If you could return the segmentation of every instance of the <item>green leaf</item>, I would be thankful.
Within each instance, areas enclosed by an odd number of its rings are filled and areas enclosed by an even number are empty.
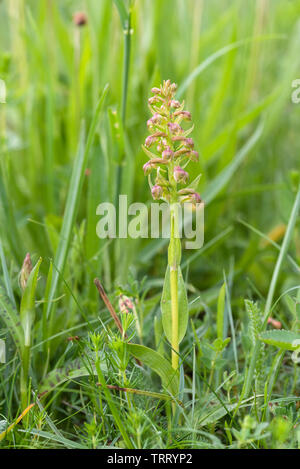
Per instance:
[[[222,340],[223,340],[224,328],[224,320],[225,300],[225,294],[226,290],[225,287],[225,283],[224,283],[221,288],[219,294],[218,300],[217,317],[217,337]]]
[[[32,270],[29,277],[24,291],[22,296],[20,308],[20,313],[21,323],[23,328],[24,334],[24,338],[25,346],[31,346],[31,332],[32,326],[34,322],[35,316],[35,295],[37,284],[39,269],[42,259],[40,258],[35,266]]]
[[[118,10],[119,14],[123,29],[126,29],[127,24],[128,20],[128,13],[126,5],[124,1],[125,0],[114,0],[114,2]]]
[[[85,365],[83,365],[79,358],[68,363],[63,367],[52,370],[44,379],[39,390],[40,393],[48,392],[67,381],[82,377],[87,376],[91,374],[97,375],[97,372],[95,366],[93,366],[90,371]],[[105,372],[108,370],[101,364],[101,369]]]
[[[197,191],[198,189],[199,184],[202,174],[199,174],[188,186],[187,188]]]
[[[254,38],[248,38],[234,42],[223,47],[209,56],[194,69],[187,77],[183,82],[179,88],[176,95],[177,99],[181,99],[181,98],[189,87],[193,81],[195,79],[209,66],[221,57],[236,49],[254,41],[260,41],[276,39],[283,38],[277,35],[271,36],[265,36]]]
[[[131,354],[142,362],[146,365],[152,370],[159,375],[162,381],[163,386],[169,391],[171,395],[176,397],[178,395],[179,385],[179,373],[175,371],[168,360],[162,356],[157,352],[147,347],[141,345],[135,344],[127,344],[128,349]]]
[[[164,283],[162,296],[161,301],[162,321],[165,334],[169,342],[172,343],[172,313],[171,302],[170,279],[170,269],[168,265],[166,272]],[[178,322],[179,320],[178,329],[178,338],[179,344],[185,335],[187,329],[188,321],[188,302],[186,290],[180,267],[178,267]]]
[[[259,339],[263,342],[270,345],[286,350],[295,350],[299,349],[300,345],[300,333],[290,331],[282,330],[273,330],[271,331],[262,332],[259,336]]]

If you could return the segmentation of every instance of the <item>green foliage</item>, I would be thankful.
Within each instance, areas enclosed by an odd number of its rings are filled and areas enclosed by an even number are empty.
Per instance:
[[[259,338],[262,342],[279,348],[285,350],[292,350],[294,351],[300,348],[300,334],[295,332],[283,330],[271,330],[273,331],[268,331],[260,333]]]
[[[161,303],[162,321],[164,332],[169,342],[172,343],[172,311],[171,304],[170,281],[170,267],[168,266],[166,270],[162,295],[161,299]],[[186,290],[180,267],[178,269],[178,308],[179,312],[178,319],[178,339],[180,343],[184,337],[187,329],[188,321],[188,302],[187,297]]]
[[[0,363],[0,448],[98,448],[166,448],[299,449],[299,365],[294,358],[298,351],[300,311],[299,268],[299,206],[299,104],[292,102],[293,81],[299,78],[300,56],[299,24],[300,0],[263,2],[222,1],[166,0],[133,1],[127,0],[71,0],[52,1],[21,0],[0,3],[0,340],[5,341],[6,363]],[[180,378],[169,362],[171,335],[168,282],[164,279],[168,239],[99,239],[96,234],[98,203],[116,201],[119,194],[127,194],[129,203],[150,201],[142,167],[146,160],[140,146],[147,133],[149,90],[168,78],[179,84],[176,99],[184,99],[194,121],[193,138],[201,161],[189,164],[190,188],[199,192],[205,204],[205,244],[197,251],[183,250],[179,282]],[[125,331],[122,336],[92,282],[98,276]],[[24,294],[20,288],[19,276],[25,253],[29,252],[35,266]],[[134,307],[128,314],[119,312],[120,294],[127,295]],[[86,24],[78,28],[71,17],[80,9],[88,16]],[[283,330],[273,330],[274,319],[281,323]]]

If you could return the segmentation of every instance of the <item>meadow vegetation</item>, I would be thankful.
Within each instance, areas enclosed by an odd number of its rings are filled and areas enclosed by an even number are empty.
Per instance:
[[[300,448],[299,346],[300,340],[300,239],[299,104],[292,102],[292,82],[300,76],[300,0],[59,0],[1,0],[0,5],[0,336],[0,448],[169,448],[184,449],[209,448],[226,449]],[[169,79],[178,84],[175,96],[191,113],[194,128],[191,136],[200,157],[189,162],[190,182],[201,176],[197,190],[205,204],[205,243],[199,250],[181,250],[173,292],[166,294],[165,273],[168,263],[168,239],[99,239],[95,232],[99,217],[95,211],[101,202],[116,203],[120,194],[128,195],[128,202],[153,202],[143,167],[148,159],[142,148],[148,133],[150,91]],[[178,332],[162,319],[161,298],[173,301],[171,314],[186,318],[179,347]],[[176,309],[177,280],[186,293]]]

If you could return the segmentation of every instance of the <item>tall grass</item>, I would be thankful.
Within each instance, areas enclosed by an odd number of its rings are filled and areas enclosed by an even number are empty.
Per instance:
[[[299,1],[269,0],[248,2],[240,0],[119,0],[52,1],[18,0],[0,2],[0,76],[7,88],[6,104],[0,102],[0,339],[5,339],[7,362],[0,365],[0,438],[2,447],[25,447],[242,448],[299,447],[299,367],[291,359],[291,354],[252,340],[253,319],[265,321],[269,315],[295,334],[299,332],[299,263],[300,256],[298,183],[299,171],[298,105],[291,103],[291,82],[299,76]],[[200,191],[205,203],[205,245],[197,252],[183,251],[182,272],[189,296],[189,326],[180,349],[179,397],[174,395],[167,380],[168,368],[160,375],[159,356],[168,357],[172,353],[163,333],[159,306],[164,277],[166,240],[101,240],[96,236],[97,205],[103,201],[114,202],[119,194],[126,194],[129,202],[149,200],[142,167],[145,162],[141,146],[146,134],[148,90],[169,78],[179,84],[178,98],[184,98],[195,122],[194,141],[200,152],[200,163],[191,163],[191,180],[201,172]],[[22,318],[27,315],[18,276],[27,251],[35,264],[42,258],[34,296],[32,289],[29,305],[34,314],[28,351],[23,343]],[[100,303],[92,279],[99,277],[117,313],[120,294],[130,298],[136,310],[121,318],[130,343],[121,337],[105,307]],[[141,366],[131,358],[146,346],[160,354]],[[89,21],[80,28],[73,23],[73,13],[83,9]]]

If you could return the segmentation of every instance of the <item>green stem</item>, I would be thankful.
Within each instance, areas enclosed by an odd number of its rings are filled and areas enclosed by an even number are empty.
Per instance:
[[[172,364],[173,368],[177,370],[179,365],[179,356],[178,319],[178,267],[180,263],[181,247],[179,238],[178,223],[178,209],[177,204],[171,204],[170,208],[171,224],[170,235],[169,256],[170,278],[171,305],[172,315]]]
[[[30,350],[30,346],[24,346],[23,350],[22,351],[22,360],[21,358],[22,364],[20,382],[20,387],[21,401],[22,411],[25,410],[28,405],[28,376],[29,370]]]

